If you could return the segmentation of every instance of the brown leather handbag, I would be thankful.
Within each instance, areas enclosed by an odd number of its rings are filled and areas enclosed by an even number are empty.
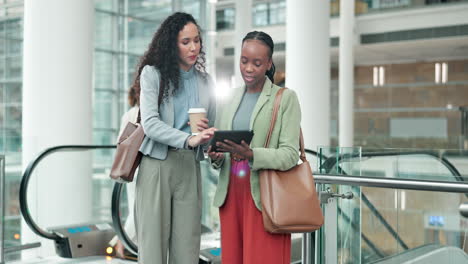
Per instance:
[[[144,132],[142,127],[140,123],[140,110],[138,113],[137,123],[128,122],[121,135],[119,138],[113,164],[111,169],[110,176],[113,179],[119,182],[132,182],[133,180],[136,169],[139,165],[142,157],[142,153],[138,151],[144,139]]]
[[[286,171],[281,171],[269,169],[260,170],[260,186],[262,209],[263,222],[265,230],[271,233],[296,233],[311,232],[317,230],[323,225],[324,221],[310,165],[306,158],[304,147],[303,135],[301,129],[300,136],[300,157],[302,163]],[[265,144],[266,149],[269,145],[271,136],[276,120],[283,91],[287,88],[281,88],[276,95],[269,132]]]

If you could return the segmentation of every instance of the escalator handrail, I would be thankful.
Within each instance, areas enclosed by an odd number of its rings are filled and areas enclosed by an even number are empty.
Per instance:
[[[138,248],[136,244],[130,239],[125,230],[122,224],[120,216],[121,215],[120,210],[120,200],[122,187],[125,185],[122,183],[116,182],[113,189],[112,196],[112,217],[113,227],[118,237],[123,244],[125,248],[135,255],[138,255]]]
[[[61,145],[52,147],[46,149],[36,156],[28,165],[26,169],[23,174],[20,185],[19,196],[20,207],[21,213],[28,226],[29,226],[34,233],[44,238],[51,239],[56,241],[62,239],[62,238],[54,233],[45,230],[39,227],[32,217],[29,210],[27,198],[27,192],[30,179],[34,170],[41,161],[46,157],[56,152],[63,151],[92,150],[90,149],[107,149],[116,148],[116,145]]]

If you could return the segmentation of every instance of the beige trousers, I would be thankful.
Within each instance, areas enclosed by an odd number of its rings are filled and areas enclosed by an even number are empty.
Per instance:
[[[146,156],[141,160],[136,186],[136,210],[135,219],[137,231],[138,251],[138,264],[162,264],[166,263],[175,264],[194,264],[198,263],[200,245],[201,223],[201,180],[199,163],[195,159],[195,152],[188,150],[169,150],[167,160],[159,160]]]

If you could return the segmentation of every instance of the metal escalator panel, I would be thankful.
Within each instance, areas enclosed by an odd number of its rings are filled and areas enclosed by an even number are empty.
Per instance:
[[[391,264],[395,263],[408,264],[437,264],[442,263],[459,264],[463,264],[468,263],[468,255],[464,251],[459,248],[451,246],[446,246],[433,244],[423,245],[423,246],[407,250],[403,252],[380,260],[372,263],[375,264]]]
[[[69,258],[77,258],[90,256],[109,255],[111,254],[106,254],[106,250],[108,247],[108,243],[116,234],[109,223],[92,223],[90,224],[78,225],[48,228],[51,232],[58,235],[61,239],[55,241],[55,248],[58,256]]]

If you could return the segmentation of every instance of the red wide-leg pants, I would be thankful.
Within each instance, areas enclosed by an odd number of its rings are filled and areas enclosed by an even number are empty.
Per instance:
[[[247,160],[239,161],[231,160],[231,169],[230,180],[226,200],[223,206],[219,209],[221,228],[221,255],[223,264],[285,264],[290,262],[291,238],[289,234],[271,234],[265,231],[263,225],[262,213],[256,207],[252,198],[250,184],[250,171]]]

